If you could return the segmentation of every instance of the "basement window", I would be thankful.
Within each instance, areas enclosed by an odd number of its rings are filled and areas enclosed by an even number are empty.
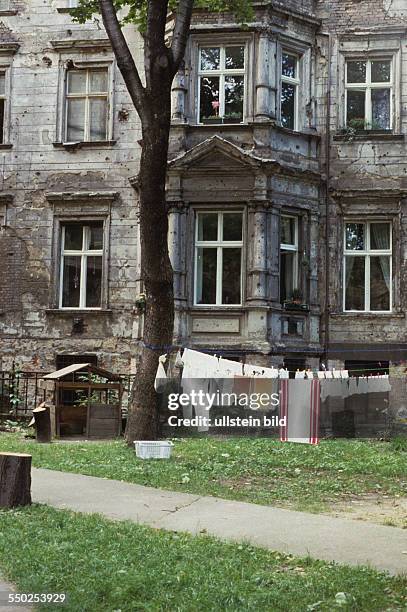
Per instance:
[[[69,143],[78,142],[90,142],[105,141],[109,139],[109,110],[110,106],[109,93],[109,73],[108,68],[100,68],[96,69],[71,69],[67,71],[65,97],[65,128],[64,141]]]
[[[86,224],[74,223],[68,223],[62,226],[60,297],[60,308],[79,309],[101,309],[102,291],[103,236],[103,222],[87,222]]]
[[[347,60],[346,65],[346,126],[358,130],[391,130],[393,123],[392,99],[393,85],[393,73],[392,62],[391,58],[383,59],[378,58],[370,60]]]
[[[198,89],[199,101],[198,105],[199,111],[198,123],[239,123],[243,121],[244,115],[245,75],[245,58],[246,50],[244,44],[223,46],[207,46],[199,48],[199,66],[198,75],[199,85]]]
[[[195,305],[240,305],[242,300],[242,250],[243,246],[242,227],[243,216],[242,212],[199,212],[196,217],[195,244]]]

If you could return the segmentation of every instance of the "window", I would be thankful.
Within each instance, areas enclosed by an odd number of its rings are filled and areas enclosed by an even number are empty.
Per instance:
[[[66,81],[66,99],[65,138],[66,142],[79,142],[102,141],[108,139],[109,96],[108,91],[108,68],[104,69],[68,70]]]
[[[293,292],[298,289],[298,218],[289,216],[281,216],[280,243],[280,301],[283,302],[292,298]]]
[[[101,308],[102,280],[103,238],[103,222],[92,222],[85,225],[77,223],[69,223],[62,227],[61,275],[60,284],[60,308]]]
[[[383,221],[374,222],[346,222],[345,226],[344,247],[345,258],[344,265],[345,284],[344,299],[344,311],[391,311],[392,247],[391,223]]]
[[[6,102],[6,76],[5,72],[0,71],[0,144],[5,143],[5,124]]]
[[[393,86],[392,63],[391,59],[375,59],[373,60],[355,60],[346,62],[346,125],[357,129],[380,130],[391,130],[393,121],[392,114],[392,90]]]
[[[283,51],[281,62],[281,97],[280,116],[281,126],[294,130],[298,130],[298,94],[300,82],[299,75],[299,59],[297,55]]]
[[[241,305],[242,265],[242,224],[243,214],[239,212],[203,212],[197,214],[196,225],[195,254],[195,304],[216,305]]]
[[[199,116],[198,121],[202,123],[218,122],[229,123],[242,122],[244,115],[245,69],[245,45],[233,45],[229,46],[201,47],[199,53]]]

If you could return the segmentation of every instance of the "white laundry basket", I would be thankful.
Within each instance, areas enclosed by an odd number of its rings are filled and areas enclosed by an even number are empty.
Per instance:
[[[169,441],[134,441],[135,449],[137,457],[144,459],[168,459],[170,458],[173,445],[173,443]]]

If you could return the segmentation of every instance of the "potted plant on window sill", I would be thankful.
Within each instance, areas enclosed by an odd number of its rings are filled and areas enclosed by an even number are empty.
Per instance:
[[[376,135],[387,134],[392,133],[392,130],[383,128],[377,122],[373,122],[371,125],[367,124],[366,119],[361,118],[350,120],[345,128],[340,131],[341,134],[351,139],[355,136],[360,135]]]
[[[223,116],[213,115],[208,117],[204,117],[200,120],[202,124],[233,124],[240,123],[244,120],[241,114],[235,113],[231,113]]]
[[[292,310],[309,311],[309,308],[307,304],[303,302],[303,297],[302,292],[298,289],[294,289],[289,300],[284,300],[283,305],[285,310]]]

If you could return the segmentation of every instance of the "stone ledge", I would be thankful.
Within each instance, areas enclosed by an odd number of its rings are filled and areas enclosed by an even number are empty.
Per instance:
[[[336,134],[332,137],[334,142],[344,142],[350,144],[354,142],[379,141],[387,142],[400,141],[404,141],[406,135],[395,133],[375,133],[367,132],[365,133],[357,134],[353,135],[345,134]]]
[[[65,309],[52,308],[44,310],[47,315],[53,315],[65,317],[76,317],[76,318],[95,315],[100,316],[109,316],[113,314],[113,309]]]
[[[8,143],[0,143],[0,150],[7,150],[12,149],[13,145],[14,144]]]
[[[97,148],[110,147],[114,146],[117,142],[116,140],[102,140],[100,141],[94,141],[72,142],[53,142],[52,144],[54,148],[64,149],[71,152],[74,152],[79,149]]]
[[[329,317],[341,318],[346,319],[358,317],[357,318],[361,318],[365,320],[374,320],[380,318],[390,319],[391,318],[404,319],[406,316],[405,312],[382,312],[378,313],[370,312],[343,312],[339,313],[330,313]]]
[[[9,9],[7,10],[0,10],[0,16],[14,16],[18,14],[18,11],[15,9]]]
[[[79,203],[85,201],[87,202],[92,201],[107,201],[112,202],[118,195],[117,191],[102,191],[69,191],[47,192],[45,195],[47,200],[51,202],[57,203],[61,202],[65,204],[68,203]]]

